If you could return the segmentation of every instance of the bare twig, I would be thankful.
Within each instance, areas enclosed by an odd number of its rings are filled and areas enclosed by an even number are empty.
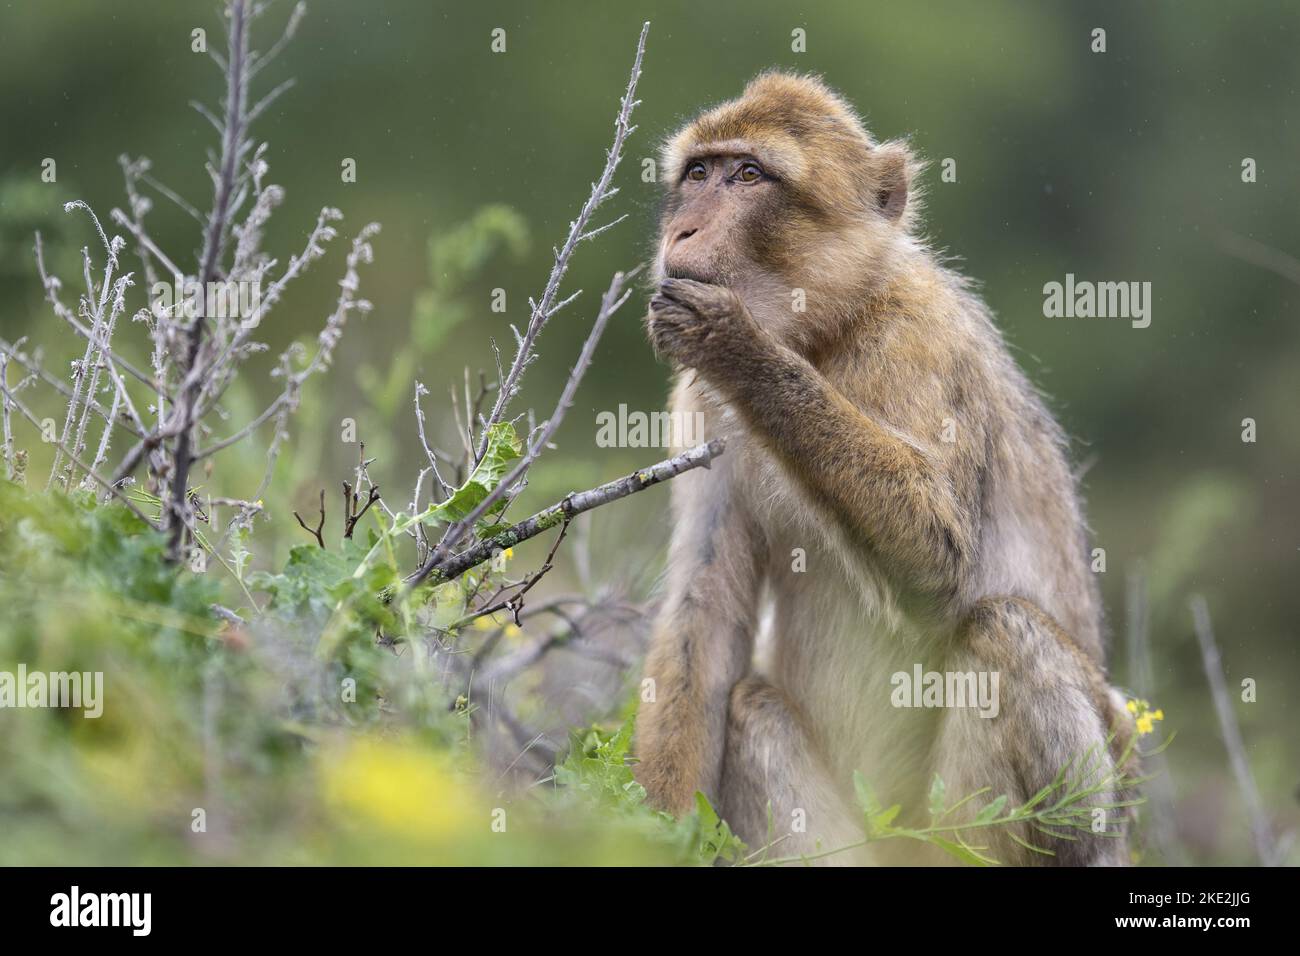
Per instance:
[[[10,481],[14,479],[15,473],[13,440],[11,426],[11,408],[9,396],[8,375],[8,368],[9,352],[0,350],[0,387],[3,391],[2,408],[3,436],[3,458],[5,466],[5,479]]]
[[[135,368],[112,348],[112,333],[125,313],[130,276],[118,267],[124,239],[107,235],[91,208],[78,200],[64,209],[87,212],[108,256],[102,275],[92,274],[89,252],[83,252],[84,296],[74,309],[62,303],[60,280],[46,271],[40,234],[36,236],[36,257],[44,294],[55,315],[84,340],[84,356],[73,364],[72,381],[64,385],[19,353],[3,349],[4,366],[11,356],[69,400],[67,418],[57,439],[51,482],[69,483],[81,463],[92,418],[103,418],[105,425],[86,479],[119,492],[140,465],[148,467],[148,490],[161,497],[161,525],[169,534],[167,557],[176,562],[196,519],[220,527],[215,515],[204,517],[188,485],[195,463],[272,424],[264,477],[255,495],[245,499],[218,499],[239,510],[215,542],[218,549],[236,527],[247,527],[259,512],[305,378],[329,366],[349,313],[371,307],[358,294],[357,264],[373,260],[369,241],[378,226],[365,226],[353,242],[336,307],[318,336],[318,348],[304,369],[297,363],[303,347],[291,347],[273,374],[284,376],[284,391],[260,414],[204,450],[198,446],[213,436],[212,418],[227,418],[219,403],[246,358],[266,348],[250,337],[293,280],[324,255],[342,213],[323,208],[301,254],[291,256],[283,269],[260,248],[265,225],[285,194],[280,186],[266,184],[265,143],[254,148],[250,125],[291,85],[283,82],[254,104],[250,83],[293,38],[306,8],[301,2],[293,8],[282,35],[262,57],[250,48],[253,23],[270,7],[264,0],[223,0],[227,32],[226,54],[211,54],[224,73],[225,87],[219,111],[195,105],[220,136],[206,166],[213,188],[210,207],[205,214],[152,175],[149,159],[119,156],[128,202],[127,210],[112,209],[112,219],[134,243],[148,287],[149,306],[132,316],[147,327],[152,344],[152,375]],[[148,192],[159,194],[202,224],[194,271],[184,270],[150,236],[143,222],[154,203]],[[110,481],[99,476],[119,427],[137,439],[116,464]],[[176,302],[155,301],[158,274],[175,285]],[[234,284],[242,310],[235,316],[225,310]],[[9,412],[15,389],[5,379],[3,412]],[[147,406],[131,393],[140,381],[149,389]],[[105,375],[112,379],[113,399],[101,401]],[[249,306],[242,297],[246,287],[256,289],[257,302]],[[183,290],[197,289],[203,306],[192,312],[193,294]],[[364,510],[349,509],[344,519],[355,523]],[[12,454],[6,458],[6,474],[17,470]]]
[[[499,501],[503,498],[526,473],[549,442],[571,404],[578,386],[594,355],[595,349],[610,317],[625,303],[632,290],[624,291],[624,285],[639,269],[627,274],[619,272],[614,275],[609,288],[603,297],[595,322],[550,419],[530,443],[525,453],[512,469],[472,511],[462,519],[450,525],[437,546],[430,552],[416,578],[416,582],[423,579],[440,561],[446,558],[468,530]]]
[[[62,440],[56,440],[56,445],[76,467],[81,469],[92,481],[99,485],[107,492],[118,499],[146,525],[153,526],[153,522],[136,507],[121,490],[99,475],[66,446]],[[42,427],[40,422],[30,410],[17,398],[7,384],[0,380],[0,391],[8,404],[17,409],[29,423],[38,429]]]
[[[426,435],[424,414],[420,402],[421,396],[429,393],[422,383],[416,381],[414,401],[418,432],[422,447],[425,452],[435,479],[438,483],[444,500],[452,495],[452,489],[443,478],[439,470],[437,457],[434,451],[430,446]],[[413,514],[418,504],[418,481],[417,488],[412,507]]]
[[[245,0],[228,0],[229,27],[224,121],[221,125],[221,148],[219,170],[213,172],[214,188],[213,204],[208,216],[198,274],[198,287],[203,290],[216,278],[235,206],[235,190],[240,158],[246,148],[249,70],[248,8]],[[169,494],[170,504],[164,506],[164,517],[170,532],[169,555],[174,560],[178,559],[188,520],[187,493],[189,472],[193,461],[194,435],[198,397],[203,383],[196,376],[205,329],[204,315],[195,316],[190,328],[182,371],[184,376],[177,410],[181,425],[177,440]]]
[[[180,277],[185,274],[160,248],[145,231],[142,225],[137,220],[133,220],[119,210],[115,209],[109,212],[113,220],[131,233],[136,240],[143,249],[159,260],[160,264],[166,268],[172,277]]]
[[[642,28],[629,81],[615,123],[614,141],[607,153],[605,166],[577,217],[572,223],[563,246],[556,250],[554,265],[540,300],[534,303],[526,330],[520,338],[515,358],[500,387],[492,409],[484,424],[475,458],[476,463],[487,452],[490,426],[500,422],[510,401],[518,391],[519,383],[527,366],[531,362],[536,339],[549,318],[575,298],[577,293],[556,305],[555,299],[573,253],[580,241],[589,236],[588,223],[598,207],[618,192],[611,185],[614,174],[622,158],[624,143],[634,128],[630,123],[631,114],[637,103],[634,97],[640,74],[650,23],[646,22]]]
[[[355,491],[349,482],[343,481],[345,509],[344,515],[345,521],[343,538],[351,539],[356,525],[373,504],[381,499],[378,487],[372,484],[369,488],[367,500],[361,506],[359,492]]]
[[[523,598],[553,567],[554,558],[567,533],[570,519],[566,518],[541,567],[521,582],[507,586],[505,590],[512,586],[520,588],[513,594],[502,601],[491,600],[483,607],[449,625],[448,630],[454,630],[482,617],[490,616],[503,610],[511,611],[516,626],[521,625],[520,614],[524,605]]]
[[[1220,236],[1219,246],[1225,253],[1257,267],[1270,271],[1296,285],[1300,285],[1300,260],[1258,240],[1225,230]]]
[[[37,378],[66,398],[70,400],[72,394],[70,389],[21,351],[20,346],[23,340],[11,344],[0,338],[0,354],[6,361],[11,358],[28,371],[30,377]],[[140,431],[130,421],[110,417],[110,411],[106,409],[98,402],[87,396],[86,400],[91,408],[106,422],[110,420],[141,438],[145,437],[144,432]]]
[[[232,625],[239,626],[245,626],[247,622],[236,612],[222,605],[214,603],[210,605],[210,609],[215,616],[224,621]]]
[[[491,558],[506,548],[513,547],[577,515],[644,490],[694,468],[706,467],[725,450],[725,440],[715,439],[709,442],[622,478],[583,492],[571,494],[561,501],[502,532],[441,563],[424,574],[412,575],[407,582],[413,586],[431,576],[438,581],[452,580]]]
[[[1145,788],[1151,798],[1149,831],[1162,862],[1174,866],[1186,865],[1185,855],[1174,831],[1175,810],[1176,806],[1167,764],[1158,728],[1152,728],[1157,737],[1151,753],[1143,758],[1144,765],[1150,770]],[[1128,575],[1126,593],[1126,613],[1129,665],[1129,681],[1135,695],[1141,699],[1157,700],[1152,673],[1150,653],[1150,610],[1144,569],[1140,566]]]
[[[146,173],[142,173],[139,178],[165,197],[201,225],[204,224],[203,216],[193,206],[172,190]]]
[[[310,362],[301,371],[293,372],[288,362],[288,354],[283,356],[279,373],[285,378],[285,387],[279,396],[254,419],[231,435],[211,444],[193,455],[193,461],[202,460],[242,440],[282,410],[296,408],[303,383],[314,374],[329,367],[349,315],[354,311],[365,313],[371,311],[370,301],[357,298],[355,294],[359,284],[357,268],[360,264],[373,262],[373,250],[369,242],[379,231],[378,223],[370,223],[362,229],[354,239],[347,260],[344,278],[339,283],[341,290],[335,308],[317,338],[318,347]]]
[[[591,235],[588,224],[597,207],[618,192],[611,184],[627,137],[634,129],[629,120],[636,105],[635,94],[650,24],[646,21],[639,37],[633,66],[615,123],[614,141],[607,153],[605,165],[576,219],[571,224],[564,246],[555,250],[555,262],[540,300],[533,302],[527,330],[521,336],[516,329],[517,351],[510,369],[501,380],[491,413],[481,420],[482,435],[477,450],[473,452],[472,464],[476,464],[486,453],[492,428],[502,421],[508,404],[518,389],[524,371],[533,360],[536,340],[549,318],[575,298],[577,293],[556,304],[555,300],[573,252],[579,242]],[[511,471],[466,517],[449,525],[436,547],[430,549],[411,581],[418,584],[444,563],[478,520],[506,496],[516,494],[516,485],[549,442],[569,406],[609,318],[625,301],[630,293],[622,291],[629,275],[616,273],[604,297],[587,341],[550,419],[536,433],[530,430],[527,451]],[[466,395],[467,434],[473,435],[473,406]]]
[[[1274,856],[1274,839],[1251,771],[1244,744],[1224,676],[1220,654],[1213,635],[1207,603],[1203,595],[1192,595],[1189,602],[1195,632],[1201,647],[1203,662],[1232,769],[1248,813],[1252,835],[1260,862],[1265,866],[1277,865]]]
[[[97,363],[88,386],[86,380],[96,348],[96,339],[103,323],[114,272],[118,264],[117,255],[123,246],[120,238],[108,239],[98,219],[87,204],[79,200],[64,204],[65,211],[84,210],[90,218],[105,248],[106,258],[98,303],[94,302],[93,282],[90,277],[89,253],[85,254],[86,291],[85,311],[89,311],[92,324],[83,358],[79,363],[74,363],[72,393],[60,438],[66,440],[78,418],[83,387],[88,395],[94,395],[98,374]],[[57,447],[46,490],[52,487],[59,472],[63,451],[61,442]],[[79,453],[84,443],[84,426],[87,418],[83,415],[71,448],[74,453]],[[63,477],[65,487],[71,488],[71,466],[69,465]],[[47,297],[58,289],[47,286]],[[39,234],[37,240],[39,254]]]
[[[320,492],[319,515],[319,521],[317,527],[314,529],[306,525],[302,517],[295,510],[293,514],[300,526],[315,538],[320,548],[324,550],[325,546],[323,538],[323,529],[325,521],[325,492],[323,488]]]
[[[250,58],[249,77],[254,77],[277,57],[294,36],[306,12],[306,4],[300,0],[292,11],[281,36],[264,54],[253,54]]]

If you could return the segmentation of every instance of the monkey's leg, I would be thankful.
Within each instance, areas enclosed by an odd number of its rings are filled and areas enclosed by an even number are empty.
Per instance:
[[[864,835],[859,816],[849,810],[822,764],[788,697],[759,677],[748,677],[733,688],[730,699],[719,811],[734,832],[744,840],[752,852],[768,847],[765,858],[772,859],[801,855],[809,856],[859,843]],[[838,852],[818,858],[817,862],[832,864],[863,863],[861,850]]]
[[[752,524],[730,495],[731,465],[725,458],[710,470],[685,473],[673,482],[674,528],[668,567],[667,593],[657,620],[645,666],[637,724],[636,750],[639,760],[636,773],[652,804],[677,814],[695,808],[694,792],[702,791],[716,804],[722,765],[728,699],[732,688],[750,669],[757,612],[761,551]]]
[[[1006,597],[983,599],[972,609],[958,635],[956,648],[946,664],[947,673],[981,673],[998,675],[995,694],[996,716],[982,717],[975,707],[951,708],[944,712],[936,745],[933,767],[945,783],[948,806],[986,786],[989,793],[968,802],[944,822],[968,822],[991,801],[1006,793],[1008,810],[1031,800],[1065,768],[1064,782],[1078,792],[1100,784],[1100,790],[1077,803],[1085,810],[1075,819],[1083,828],[1056,825],[1041,829],[1026,823],[960,831],[967,844],[988,847],[987,854],[1005,865],[1120,865],[1128,863],[1126,833],[1130,808],[1104,808],[1133,795],[1108,784],[1117,774],[1116,761],[1131,739],[1131,721],[1099,670],[1046,613],[1027,600]],[[1036,805],[1037,810],[1055,806],[1066,793],[1058,786]],[[1011,839],[1011,835],[1050,852],[1052,856],[1036,853]]]

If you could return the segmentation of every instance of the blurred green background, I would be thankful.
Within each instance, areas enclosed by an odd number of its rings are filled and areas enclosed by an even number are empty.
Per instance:
[[[1266,805],[1281,828],[1297,826],[1297,717],[1300,521],[1298,390],[1300,383],[1300,177],[1299,8],[1294,3],[1130,2],[735,3],[631,2],[612,4],[312,0],[298,36],[260,82],[297,78],[254,133],[269,143],[270,180],[288,189],[265,244],[284,258],[300,247],[321,205],[345,212],[340,246],[367,220],[384,225],[361,288],[376,310],[350,327],[333,372],[309,385],[280,470],[259,562],[275,564],[301,535],[288,516],[346,474],[358,452],[338,440],[340,419],[352,416],[377,463],[371,473],[405,500],[421,457],[409,404],[413,378],[428,385],[431,428],[446,447],[456,443],[443,398],[468,368],[491,370],[490,337],[506,347],[547,277],[552,252],[600,169],[642,21],[652,21],[634,133],[607,214],[631,213],[628,221],[579,251],[565,287],[587,291],[548,328],[519,404],[549,412],[611,274],[649,257],[657,186],[641,182],[641,160],[698,108],[736,94],[755,71],[775,65],[820,73],[857,105],[878,137],[908,136],[932,164],[925,177],[928,234],[981,287],[1019,359],[1075,439],[1096,543],[1108,554],[1103,588],[1114,637],[1114,676],[1125,681],[1125,578],[1142,567],[1150,589],[1153,685],[1144,689],[1179,735],[1168,755],[1182,835],[1196,861],[1248,862],[1245,825],[1216,726],[1186,603],[1193,591],[1207,595],[1231,690],[1246,676],[1258,681],[1258,702],[1236,706]],[[85,198],[101,216],[123,201],[118,154],[149,155],[157,177],[204,209],[211,193],[201,162],[214,134],[186,101],[216,102],[221,80],[211,60],[190,50],[195,26],[222,45],[215,2],[0,2],[0,334],[44,346],[48,368],[63,369],[72,345],[43,306],[29,247],[38,227],[69,290],[80,286],[79,247],[95,240],[84,219],[63,215],[60,203]],[[596,411],[660,408],[667,380],[642,337],[640,295],[613,321],[567,421],[528,493],[538,502],[662,457],[656,451],[597,448]],[[293,289],[262,334],[272,349],[251,365],[260,393],[235,397],[252,409],[278,390],[267,374],[288,342],[314,336],[333,302],[342,256],[339,248]],[[1152,282],[1153,323],[1142,331],[1121,320],[1044,319],[1042,285],[1070,272],[1082,279]],[[649,544],[611,549],[621,567],[657,567],[666,493],[661,489],[617,505],[594,522],[613,541],[635,527]],[[484,258],[463,269],[430,246],[487,209]],[[150,217],[154,236],[169,250],[198,250],[197,224],[162,199]],[[259,473],[260,447],[230,454],[227,494],[247,492]],[[454,312],[459,321],[447,335],[420,345],[421,328]],[[290,10],[281,1],[259,26],[264,48]],[[957,183],[940,182],[939,161],[956,159]],[[1107,52],[1090,52],[1092,28],[1106,29]],[[44,158],[57,160],[57,183],[39,181]],[[506,289],[506,314],[489,310],[492,289]],[[791,52],[792,29],[807,30],[807,53]],[[505,29],[507,52],[490,52],[490,32]],[[1242,183],[1244,157],[1257,161],[1258,182]],[[340,163],[355,158],[357,182],[341,182]],[[1245,417],[1257,421],[1258,441],[1241,441]]]

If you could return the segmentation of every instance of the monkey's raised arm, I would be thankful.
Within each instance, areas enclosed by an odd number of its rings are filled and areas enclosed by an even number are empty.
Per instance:
[[[697,368],[733,403],[742,416],[818,501],[822,502],[846,527],[909,576],[909,584],[925,593],[946,599],[956,596],[973,563],[978,534],[975,517],[960,506],[955,487],[957,481],[947,461],[916,446],[872,419],[835,389],[813,365],[760,328],[737,297],[724,287],[686,280],[669,279],[651,304],[650,330],[658,349],[685,365]]]
[[[752,653],[762,561],[760,543],[750,522],[730,493],[730,460],[716,460],[711,469],[681,476],[673,482],[674,527],[669,559],[667,595],[658,618],[646,664],[637,729],[638,777],[654,805],[678,813],[692,810],[697,789],[717,803],[729,698],[733,686],[748,672]]]

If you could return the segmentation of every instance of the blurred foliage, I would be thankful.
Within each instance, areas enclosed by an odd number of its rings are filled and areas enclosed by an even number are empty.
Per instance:
[[[821,73],[853,101],[880,137],[907,135],[927,158],[957,160],[956,183],[926,174],[928,235],[979,283],[1029,376],[1043,389],[1090,466],[1085,479],[1090,520],[1109,567],[1101,582],[1111,621],[1113,676],[1124,684],[1124,580],[1145,566],[1151,594],[1153,687],[1130,688],[1176,715],[1181,745],[1168,754],[1182,837],[1196,862],[1247,862],[1244,828],[1185,605],[1192,590],[1208,596],[1229,682],[1258,679],[1259,701],[1237,708],[1262,793],[1280,828],[1300,826],[1295,797],[1300,779],[1295,687],[1300,680],[1296,383],[1300,362],[1299,287],[1264,264],[1224,251],[1233,234],[1295,258],[1300,128],[1294,121],[1300,8],[1289,2],[1143,4],[942,0],[890,10],[850,2],[711,4],[653,0],[634,5],[550,4],[311,0],[301,32],[265,78],[297,78],[259,127],[290,212],[272,221],[268,246],[297,248],[297,228],[326,203],[385,226],[365,288],[376,313],[349,330],[329,381],[309,384],[252,540],[221,557],[231,567],[173,584],[145,566],[151,545],[120,510],[4,493],[1,646],[5,659],[119,666],[133,717],[88,722],[52,714],[24,723],[0,712],[0,801],[15,858],[36,859],[42,846],[73,846],[102,860],[179,858],[188,852],[188,812],[207,786],[249,814],[239,858],[289,860],[326,853],[331,817],[349,802],[305,782],[326,761],[392,761],[397,776],[442,781],[443,714],[413,717],[389,750],[257,724],[284,704],[275,679],[243,681],[251,664],[211,630],[210,600],[245,604],[244,583],[258,581],[289,616],[322,613],[331,598],[318,592],[363,545],[319,556],[291,518],[358,465],[359,447],[340,441],[340,421],[355,420],[376,480],[396,508],[424,461],[410,404],[416,379],[428,386],[429,441],[454,451],[461,445],[445,395],[494,366],[491,339],[508,346],[550,269],[551,251],[599,168],[641,20],[652,20],[635,136],[617,182],[629,221],[580,249],[564,290],[589,289],[550,325],[516,407],[550,411],[611,271],[645,260],[651,247],[658,186],[640,180],[641,161],[696,108],[736,94],[750,75],[773,64]],[[31,260],[31,231],[41,229],[52,266],[75,288],[88,229],[59,210],[68,199],[123,206],[119,153],[154,157],[154,175],[201,208],[211,189],[202,162],[212,131],[185,103],[218,96],[218,72],[189,46],[196,25],[219,35],[212,6],[68,0],[0,9],[0,85],[19,94],[0,102],[0,335],[29,335],[56,375],[81,351],[53,327]],[[660,407],[666,386],[630,306],[612,324],[551,454],[533,474],[521,511],[645,464],[656,452],[597,448],[594,418],[601,409]],[[1065,275],[1153,282],[1153,325],[1043,319],[1041,287]],[[264,330],[269,357],[225,395],[233,421],[251,418],[274,392],[271,355],[316,333],[338,290],[322,280]],[[609,542],[595,564],[653,574],[663,493],[653,491],[596,516]],[[224,452],[200,480],[216,489],[254,487],[265,467],[265,435]],[[202,767],[204,686],[224,688],[219,722],[235,733],[217,784]],[[165,248],[200,248],[197,223],[158,195],[154,229]],[[368,653],[334,663],[377,687],[392,661]],[[45,477],[50,449],[19,426],[34,485]],[[31,391],[38,414],[58,415],[58,396]],[[409,763],[409,748],[427,746],[437,770]],[[1089,53],[1090,30],[1108,29],[1108,53]],[[507,53],[489,52],[492,28],[507,29]],[[792,28],[807,29],[808,53],[791,53]],[[342,158],[357,159],[357,182],[340,182]],[[39,181],[43,159],[58,160],[57,183]],[[1240,181],[1245,156],[1258,161],[1258,183]],[[1258,421],[1258,442],[1240,441],[1244,417]],[[489,308],[495,288],[507,291],[504,315]],[[122,762],[82,759],[80,744]],[[357,622],[386,612],[359,604]],[[377,515],[363,533],[385,535]]]
[[[0,709],[0,865],[214,862],[491,864],[543,861],[566,864],[706,863],[740,848],[709,807],[680,821],[646,808],[626,762],[631,722],[613,732],[585,731],[551,784],[508,796],[470,747],[468,707],[449,709],[435,683],[412,673],[414,655],[401,656],[369,639],[383,615],[376,600],[362,608],[354,594],[375,594],[384,581],[367,576],[352,589],[352,572],[367,550],[354,542],[337,553],[306,545],[294,548],[282,574],[254,576],[249,585],[269,595],[268,614],[254,626],[216,625],[208,609],[220,590],[213,576],[176,572],[162,563],[164,541],[121,505],[95,506],[88,496],[45,495],[0,483],[0,670],[104,673],[104,714],[94,719],[75,709]],[[320,656],[316,640],[346,603],[349,635],[332,655]]]
[[[64,217],[56,204],[51,203],[49,191],[36,177],[19,175],[12,172],[0,179],[0,250],[0,273],[12,279],[28,279],[34,272],[34,234],[38,232],[59,251],[55,267],[66,269],[76,264],[76,253],[65,242]]]
[[[507,206],[491,205],[479,210],[466,222],[444,234],[431,236],[428,245],[429,286],[416,293],[410,326],[404,340],[407,345],[394,355],[388,367],[382,371],[367,363],[357,369],[357,379],[378,420],[389,420],[407,410],[403,403],[409,399],[417,365],[431,357],[453,331],[470,317],[474,312],[464,297],[468,285],[480,275],[488,264],[498,257],[517,264],[526,254],[529,247],[528,229],[519,214]]]

